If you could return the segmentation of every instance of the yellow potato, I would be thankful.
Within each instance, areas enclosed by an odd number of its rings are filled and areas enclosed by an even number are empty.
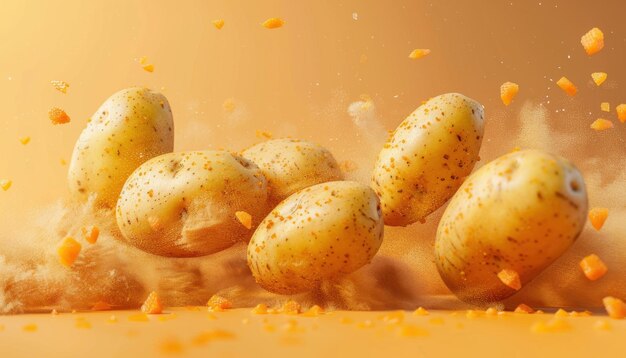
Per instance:
[[[69,168],[68,177],[69,187],[73,196],[85,200],[88,196],[96,194],[96,204],[113,208],[124,183],[130,174],[140,165],[151,158],[172,151],[174,135],[172,113],[167,99],[161,94],[145,88],[136,87],[122,90],[114,94],[104,102],[92,117],[76,143]]]
[[[254,227],[267,211],[267,190],[266,181],[258,167],[248,160],[224,151],[197,151],[191,152],[170,153],[152,159],[141,165],[127,180],[120,195],[116,211],[118,225],[127,242],[145,251],[162,256],[187,257],[207,255],[224,249],[239,241],[247,240],[253,232],[238,221],[236,213],[242,211],[251,215]]]
[[[530,281],[553,262],[576,240],[586,221],[587,205],[587,196],[585,184],[581,174],[571,163],[559,157],[536,150],[525,150],[504,155],[480,168],[465,181],[446,209],[438,227],[435,248],[435,256],[437,267],[444,282],[460,299],[472,303],[486,303],[501,300],[515,293],[515,289],[505,284],[497,275],[504,270],[517,274],[522,286]]]
[[[295,139],[277,139],[260,143],[249,148],[242,152],[242,156],[257,164],[267,179],[270,190],[270,202],[276,204],[297,191],[316,184],[343,179],[343,175],[333,155],[325,148],[313,143]]]
[[[444,204],[455,192],[472,170],[477,160],[483,136],[483,106],[469,98],[457,93],[451,93],[434,97],[418,108],[401,123],[391,136],[380,153],[373,172],[372,185],[381,201],[385,225],[404,226],[420,221]]]
[[[320,184],[306,188],[292,195],[279,204],[260,224],[248,245],[248,265],[257,281],[261,286],[269,291],[281,294],[291,294],[309,291],[315,288],[324,280],[330,280],[355,271],[370,262],[382,243],[384,225],[382,221],[379,201],[372,189],[359,183],[346,181],[336,181]]]

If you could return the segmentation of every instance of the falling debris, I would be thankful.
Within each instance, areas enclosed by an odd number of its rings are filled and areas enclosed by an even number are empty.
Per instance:
[[[262,26],[268,29],[274,29],[282,27],[284,25],[284,21],[282,19],[278,18],[268,18],[264,23],[263,21]]]
[[[414,49],[409,55],[408,57],[412,59],[418,59],[426,56],[430,54],[431,50],[429,49]]]
[[[54,87],[57,90],[65,94],[67,93],[67,89],[69,88],[69,84],[67,82],[58,80],[52,80],[51,83]]]
[[[510,82],[506,82],[501,85],[500,92],[500,96],[502,101],[505,106],[508,106],[519,92],[519,85],[516,83]]]
[[[604,45],[604,34],[599,28],[593,28],[581,37],[581,43],[587,54],[590,56],[598,52],[603,49]]]
[[[22,145],[26,145],[30,142],[31,138],[32,137],[26,136],[19,138],[19,140]]]
[[[599,118],[592,123],[590,127],[595,130],[600,131],[606,130],[608,129],[613,128],[613,123],[610,121],[605,119]]]
[[[221,30],[223,27],[225,23],[223,19],[216,19],[218,20],[213,20],[212,22],[216,29]]]
[[[595,72],[591,74],[592,79],[597,86],[599,86],[603,83],[604,83],[608,76],[607,73],[603,72]]]
[[[48,115],[53,124],[57,125],[58,124],[65,124],[70,122],[70,118],[67,114],[66,112],[59,108],[55,107],[54,107],[49,110]]]
[[[575,96],[577,92],[577,88],[570,80],[565,77],[561,77],[557,82],[557,85],[570,96]]]

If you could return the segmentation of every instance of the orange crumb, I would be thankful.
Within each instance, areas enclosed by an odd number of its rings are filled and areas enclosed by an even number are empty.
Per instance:
[[[66,237],[61,243],[57,250],[60,262],[63,266],[70,267],[72,266],[79,254],[81,250],[81,244],[77,242],[77,241],[70,237]]]
[[[313,305],[313,306],[309,308],[306,312],[303,313],[304,316],[309,317],[314,317],[322,315],[324,313],[324,309],[321,307],[317,305]]]
[[[154,65],[152,64],[145,64],[147,65],[142,65],[142,68],[146,71],[151,73],[154,72]]]
[[[221,30],[223,27],[225,23],[223,19],[216,19],[218,20],[213,20],[212,23],[215,27],[216,29]]]
[[[600,278],[605,275],[608,270],[607,266],[605,265],[597,255],[593,254],[587,256],[581,260],[579,264],[585,275],[589,280],[594,281]]]
[[[603,226],[608,216],[609,212],[608,208],[601,208],[597,207],[599,208],[593,208],[589,211],[588,216],[589,219],[592,225],[596,230],[600,230]]]
[[[67,163],[65,159],[60,159],[60,164],[63,166],[65,166]]]
[[[430,54],[431,50],[429,49],[414,49],[409,55],[408,57],[411,59],[418,59],[426,56]]]
[[[70,122],[70,118],[66,113],[66,112],[59,108],[55,107],[54,107],[49,110],[48,115],[49,119],[51,120],[53,124],[57,125],[58,124],[65,124]]]
[[[576,312],[578,311],[573,311],[569,313],[570,316],[575,317],[587,317],[592,315],[593,314],[589,311],[584,311]]]
[[[141,307],[141,311],[147,314],[161,314],[163,311],[163,306],[156,292],[152,291]]]
[[[91,244],[95,244],[97,242],[99,235],[99,231],[98,227],[94,226],[90,226],[88,227],[83,227],[81,231],[84,239]]]
[[[9,190],[12,185],[12,181],[7,179],[1,179],[0,182],[0,187],[5,191]]]
[[[505,106],[508,106],[512,101],[519,91],[519,85],[515,83],[511,82],[506,82],[501,85],[500,90],[500,96],[502,101]]]
[[[257,130],[256,132],[256,136],[257,138],[266,139],[272,139],[273,137],[273,136],[272,132],[266,131]]]
[[[128,320],[134,322],[145,322],[149,321],[149,320],[148,316],[144,313],[137,313],[139,314],[135,314],[128,316]]]
[[[555,316],[558,317],[566,317],[570,315],[564,309],[560,308],[555,312]]]
[[[418,307],[413,313],[413,315],[422,316],[429,315],[429,312],[425,309],[422,307]]]
[[[534,309],[531,307],[525,304],[520,304],[515,308],[514,312],[517,313],[524,313],[529,314],[534,313]]]
[[[407,325],[409,324],[402,326],[399,331],[399,335],[405,337],[413,337],[428,336],[429,332],[426,330],[414,325]]]
[[[31,138],[32,137],[26,136],[19,138],[19,140],[22,145],[26,145],[30,142]]]
[[[252,225],[252,216],[248,213],[244,211],[236,211],[235,215],[238,221],[247,229],[251,229]]]
[[[557,82],[556,84],[564,91],[570,96],[575,96],[577,92],[577,88],[576,87],[570,80],[565,77],[561,77]]]
[[[571,325],[566,321],[559,317],[555,317],[555,318],[547,322],[542,321],[534,323],[531,327],[531,331],[534,333],[553,333],[569,331],[571,329]]]
[[[608,112],[610,112],[610,103],[608,102],[602,102],[600,106],[601,111]]]
[[[626,104],[621,104],[616,107],[616,111],[618,116],[618,118],[622,124],[623,123],[626,122]]]
[[[589,127],[595,130],[600,131],[608,129],[613,128],[613,123],[610,121],[605,119],[599,118],[598,117]]]
[[[282,19],[278,18],[270,18],[268,19],[262,23],[262,26],[268,29],[274,29],[282,27],[284,25],[284,21]]]
[[[232,303],[227,299],[221,296],[217,295],[213,295],[209,300],[207,304],[209,311],[223,311],[223,310],[232,308]]]
[[[92,306],[91,310],[94,311],[103,311],[110,310],[112,307],[106,302],[102,301],[98,301]]]
[[[591,74],[592,79],[597,86],[599,86],[603,83],[604,83],[608,76],[607,73],[603,72],[595,72]]]
[[[380,317],[379,318],[385,322],[392,324],[402,323],[404,320],[405,316],[405,312],[403,311],[394,311],[386,314]]]
[[[495,308],[494,307],[490,307],[485,311],[486,315],[491,315],[489,316],[497,315],[499,311]]]
[[[474,310],[467,310],[466,313],[466,318],[467,318],[471,319],[476,318],[480,316],[480,313],[478,311]]]
[[[521,281],[519,275],[515,270],[509,269],[502,269],[497,275],[501,282],[507,286],[515,290],[520,290],[522,286]]]
[[[582,36],[580,41],[587,54],[591,56],[592,55],[600,51],[604,46],[604,37],[603,33],[600,29],[596,28],[592,28],[592,29]]]
[[[300,313],[301,311],[301,305],[297,302],[293,300],[288,300],[282,305],[281,312],[290,315],[296,315]]]
[[[268,308],[266,304],[260,303],[255,306],[252,311],[255,314],[265,314],[269,313],[267,311]]]
[[[620,299],[609,296],[603,298],[603,304],[609,316],[616,319],[622,319],[626,317],[626,304]]]
[[[22,327],[23,330],[27,332],[36,332],[38,330],[38,326],[35,324],[27,324]]]
[[[69,88],[69,84],[66,82],[58,80],[52,80],[51,83],[54,88],[59,91],[65,94],[67,93],[67,89]]]
[[[206,331],[199,334],[192,339],[192,343],[195,345],[204,345],[208,343],[213,341],[234,339],[236,335],[231,332],[223,330],[217,329],[216,330]]]

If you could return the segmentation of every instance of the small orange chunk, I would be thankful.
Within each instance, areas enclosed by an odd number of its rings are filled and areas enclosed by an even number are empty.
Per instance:
[[[582,270],[585,275],[589,280],[594,281],[600,278],[606,274],[608,270],[607,266],[603,262],[597,255],[591,254],[582,259],[579,264]]]
[[[48,115],[53,124],[57,125],[58,124],[65,124],[70,122],[70,118],[66,113],[66,112],[59,108],[55,107],[54,107],[49,110]]]
[[[147,314],[161,314],[163,311],[163,306],[156,292],[152,291],[141,307],[141,311]]]
[[[577,92],[577,88],[570,80],[565,77],[561,77],[557,82],[556,84],[564,91],[570,96],[575,96]]]
[[[70,267],[72,266],[79,254],[81,250],[81,244],[77,242],[77,241],[70,237],[66,237],[61,243],[57,250],[60,262],[63,266]]]
[[[508,106],[512,101],[519,91],[519,85],[515,83],[511,82],[506,82],[501,85],[500,90],[500,96],[502,101],[504,105]]]
[[[36,332],[38,330],[38,326],[35,324],[27,324],[22,327],[23,330],[27,332]]]
[[[592,225],[595,229],[599,231],[603,226],[609,214],[609,209],[607,208],[603,208],[597,207],[591,209],[588,214],[588,217]]]
[[[284,21],[282,19],[278,18],[270,18],[268,19],[262,23],[262,26],[268,29],[274,29],[282,27],[284,25]]]
[[[292,300],[287,300],[283,305],[280,312],[291,315],[296,315],[300,313],[301,309],[301,305],[297,302]]]
[[[91,226],[87,227],[83,227],[82,230],[82,234],[84,239],[91,244],[95,244],[97,242],[99,235],[99,231],[98,227],[94,226]]]
[[[599,86],[603,83],[604,83],[608,76],[607,73],[603,72],[595,72],[591,74],[592,79],[597,86]]]
[[[552,333],[563,332],[571,330],[572,326],[566,321],[564,319],[559,317],[555,317],[555,318],[547,322],[542,322],[544,321],[537,322],[531,326],[531,331],[534,333]]]
[[[154,65],[152,64],[146,64],[141,66],[143,67],[142,68],[146,71],[151,73],[154,72]]]
[[[12,181],[7,179],[0,179],[0,188],[2,188],[4,192],[5,191],[9,190],[12,185]]]
[[[608,297],[603,298],[603,304],[609,316],[616,319],[622,319],[626,317],[626,304],[620,299],[610,296],[606,296]]]
[[[30,142],[31,138],[32,137],[26,136],[19,138],[19,140],[22,145],[26,145]]]
[[[594,27],[581,37],[581,43],[586,52],[590,56],[600,51],[604,46],[604,36],[603,32],[599,29]]]
[[[501,282],[507,286],[515,290],[520,290],[522,286],[521,281],[519,275],[515,270],[509,269],[502,269],[497,275]]]
[[[626,122],[626,104],[621,104],[616,107],[616,111],[618,116],[618,118],[622,124],[623,123]]]
[[[215,27],[216,29],[221,30],[223,27],[225,23],[223,19],[216,19],[218,20],[213,20],[212,23]]]
[[[429,313],[426,309],[422,307],[418,307],[413,313],[413,315],[421,316],[425,316],[430,314]]]
[[[69,84],[66,82],[58,80],[52,80],[51,83],[54,88],[59,91],[65,94],[67,93],[67,89],[69,88]]]
[[[520,304],[515,308],[514,312],[517,313],[523,313],[530,314],[535,312],[533,308],[525,304]]]
[[[608,102],[602,102],[600,105],[600,107],[601,111],[608,112],[610,112],[610,103]]]
[[[207,303],[207,305],[210,311],[223,311],[223,310],[232,308],[232,303],[227,299],[221,296],[217,295],[213,295],[209,300]]]
[[[272,139],[273,137],[273,133],[269,131],[257,130],[256,133],[256,137],[262,139]]]
[[[309,308],[306,312],[303,313],[304,316],[309,317],[314,317],[322,315],[324,313],[324,309],[321,307],[317,305],[313,305],[313,306]]]
[[[601,118],[597,118],[589,127],[597,131],[601,131],[613,128],[613,123],[609,120],[608,120]]]
[[[268,308],[266,304],[260,303],[255,306],[252,311],[255,314],[267,314],[268,312]]]
[[[432,50],[428,49],[414,49],[409,55],[408,57],[411,59],[419,59],[424,57],[430,54]]]
[[[247,229],[251,229],[252,225],[252,216],[248,213],[244,211],[236,211],[235,215],[238,221]]]

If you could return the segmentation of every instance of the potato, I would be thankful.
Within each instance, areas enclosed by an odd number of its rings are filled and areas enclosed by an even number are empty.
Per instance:
[[[510,277],[509,272],[518,275],[522,286],[530,281],[560,256],[576,239],[584,227],[587,210],[587,193],[581,173],[569,162],[559,157],[536,150],[526,150],[507,154],[485,165],[470,176],[455,195],[446,209],[438,227],[435,248],[435,258],[438,270],[444,282],[461,300],[471,303],[487,303],[501,300],[515,293],[515,289],[508,286],[497,275],[504,270],[503,278]]]
[[[270,202],[276,204],[297,191],[316,184],[343,179],[343,175],[333,155],[326,149],[316,144],[296,139],[277,139],[263,142],[253,146],[242,152],[242,156],[250,160],[259,166],[267,179],[270,190]]]
[[[162,94],[140,87],[135,87],[122,90],[114,94],[104,102],[92,117],[76,143],[69,168],[68,177],[70,191],[74,197],[85,200],[88,196],[95,194],[97,205],[114,208],[119,194],[126,179],[142,163],[156,156],[173,151],[174,134],[172,114],[168,101]]]
[[[477,102],[460,94],[452,93],[434,97],[418,108],[401,123],[391,136],[380,153],[373,172],[372,185],[381,201],[385,225],[404,226],[420,221],[444,204],[455,192],[472,170],[477,160],[483,136],[483,107]]]
[[[257,282],[268,291],[281,294],[291,294],[309,291],[315,288],[324,280],[330,280],[355,271],[370,262],[382,243],[384,225],[382,219],[379,201],[372,189],[359,183],[346,181],[335,181],[308,187],[292,195],[279,204],[261,223],[250,240],[248,247],[248,264]]]
[[[117,223],[127,242],[145,251],[162,256],[179,257],[201,256],[217,252],[251,236],[252,232],[236,219],[236,212],[244,211],[251,215],[253,224],[258,223],[267,211],[267,183],[258,167],[248,160],[224,151],[195,151],[189,152],[170,153],[149,160],[132,173],[124,185],[116,209]]]

